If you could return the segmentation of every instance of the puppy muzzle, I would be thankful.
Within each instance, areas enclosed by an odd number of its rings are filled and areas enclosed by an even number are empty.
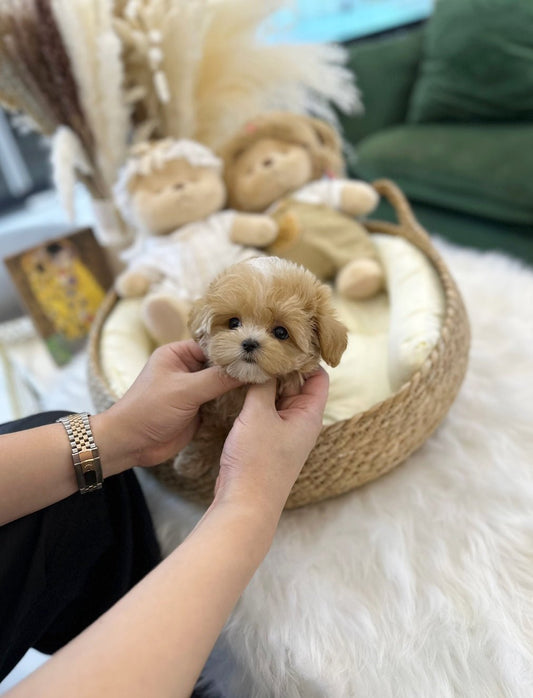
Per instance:
[[[260,348],[261,344],[257,340],[252,337],[248,337],[241,342],[241,359],[247,363],[255,363],[257,359],[257,353]]]

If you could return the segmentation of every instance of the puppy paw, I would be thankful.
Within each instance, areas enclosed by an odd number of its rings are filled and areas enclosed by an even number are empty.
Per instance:
[[[362,181],[349,181],[342,187],[341,200],[341,210],[346,214],[354,217],[367,215],[375,209],[379,201],[379,196],[375,189],[367,183]]]
[[[150,285],[150,279],[140,272],[129,271],[125,271],[116,278],[115,283],[115,289],[120,297],[139,297],[144,295],[148,292]]]
[[[385,282],[385,278],[383,268],[376,260],[368,258],[354,260],[341,269],[338,274],[336,280],[336,287],[338,292],[345,297],[351,300],[361,300],[372,297],[384,288]]]
[[[186,338],[188,334],[187,324],[191,304],[180,299],[167,294],[150,294],[144,301],[141,308],[141,317],[146,329],[155,342],[160,345]]]

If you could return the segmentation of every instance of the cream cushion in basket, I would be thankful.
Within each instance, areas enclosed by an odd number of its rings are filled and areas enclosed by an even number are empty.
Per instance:
[[[325,425],[348,418],[391,396],[419,368],[437,342],[444,311],[444,295],[436,272],[423,253],[405,239],[385,234],[373,234],[372,238],[377,247],[386,271],[387,291],[370,300],[355,302],[336,297],[335,302],[340,318],[349,329],[349,344],[340,364],[334,369],[326,367],[330,375],[330,391],[324,419]],[[100,343],[101,367],[112,391],[117,397],[123,395],[141,370],[154,347],[140,322],[140,299],[123,299],[114,306],[103,326]]]

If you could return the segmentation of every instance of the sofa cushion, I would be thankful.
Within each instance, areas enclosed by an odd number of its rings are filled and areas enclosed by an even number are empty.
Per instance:
[[[411,93],[416,77],[422,49],[423,30],[419,27],[410,30],[381,37],[358,41],[348,47],[349,55],[348,66],[355,76],[364,106],[364,114],[350,115],[339,113],[339,119],[345,140],[351,144],[355,144],[363,138],[384,128],[405,122]],[[383,75],[391,75],[395,78],[386,81],[386,90],[383,84]]]
[[[533,224],[533,197],[530,192],[533,179],[533,161],[528,154],[533,152],[533,125],[457,125],[424,124],[393,127],[368,137],[358,144],[357,175],[368,180],[381,177],[388,177],[396,181],[408,197],[425,203],[511,223]]]
[[[418,123],[449,120],[466,121],[480,121],[533,120],[533,2],[529,0],[443,0],[436,4],[434,14],[426,25],[419,76],[412,94],[407,121]]]

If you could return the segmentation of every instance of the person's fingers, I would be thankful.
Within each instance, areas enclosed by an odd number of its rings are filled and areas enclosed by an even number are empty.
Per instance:
[[[295,409],[322,415],[327,401],[329,385],[329,377],[326,371],[320,366],[316,371],[307,378],[302,386],[300,394],[293,396],[283,397],[278,404],[278,408],[281,412]]]
[[[172,363],[178,368],[184,369],[190,372],[195,372],[204,369],[206,358],[202,349],[193,339],[172,343],[166,346],[166,349],[169,353]]]
[[[271,379],[261,384],[251,384],[248,389],[245,400],[243,410],[250,414],[260,412],[264,412],[265,409],[269,409],[275,412],[276,406],[275,407],[277,384],[276,379]]]
[[[218,366],[214,366],[192,373],[189,378],[190,384],[190,395],[191,401],[199,405],[214,399],[242,385],[243,383],[232,377],[225,371]]]
[[[301,394],[304,395],[308,395],[319,400],[324,400],[324,405],[327,397],[329,386],[329,375],[322,366],[319,366],[315,372],[306,379],[302,387]]]

